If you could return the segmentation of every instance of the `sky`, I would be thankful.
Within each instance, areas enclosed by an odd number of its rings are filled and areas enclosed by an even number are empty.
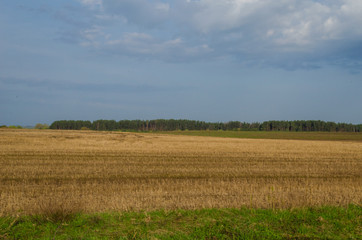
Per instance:
[[[34,125],[38,123],[51,123],[56,120],[139,119],[186,119],[216,122],[238,121],[259,122],[270,120],[319,120],[362,124],[362,0],[118,0],[0,0],[0,125]]]

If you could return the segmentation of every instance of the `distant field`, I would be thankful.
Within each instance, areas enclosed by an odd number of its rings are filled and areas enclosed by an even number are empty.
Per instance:
[[[272,131],[165,131],[163,132],[156,132],[154,133],[163,134],[179,135],[194,136],[205,136],[216,137],[239,138],[262,139],[278,139],[301,140],[310,140],[345,141],[358,141],[362,142],[362,132],[355,133],[351,132],[294,132]]]
[[[53,209],[77,209],[87,212],[137,210],[223,208],[235,208],[244,207],[272,209],[330,205],[335,206],[346,206],[350,204],[361,204],[362,196],[361,174],[362,170],[362,143],[358,141],[332,141],[218,138],[168,135],[163,134],[48,130],[22,130],[0,129],[0,215],[10,215],[39,213]]]

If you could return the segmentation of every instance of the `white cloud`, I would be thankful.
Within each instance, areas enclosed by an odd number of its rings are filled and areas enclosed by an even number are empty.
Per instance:
[[[272,28],[275,36],[279,35],[286,42],[294,41],[301,38],[298,42],[302,44],[306,42],[331,37],[344,37],[343,28],[354,25],[350,23],[362,22],[362,1],[358,0],[323,1],[323,5],[321,1],[305,0],[306,1],[289,0],[201,0],[189,2],[182,1],[181,7],[187,12],[187,19],[181,19],[182,23],[187,23],[196,30],[206,34],[210,34],[222,31],[247,31],[255,34],[263,31],[266,33]],[[356,34],[361,35],[362,29],[349,34]],[[337,34],[330,34],[335,31]]]
[[[155,57],[163,60],[172,61],[177,61],[182,58],[189,58],[201,56],[212,52],[211,48],[205,44],[189,47],[181,38],[177,38],[169,40],[163,40],[155,38],[152,36],[144,33],[133,32],[129,33],[124,33],[121,38],[114,40],[110,40],[105,43],[107,50],[115,54],[130,56],[141,56],[146,58]]]
[[[82,4],[92,9],[101,8],[102,6],[102,0],[79,0]]]
[[[202,0],[195,1],[185,0],[164,1],[153,0],[80,0],[84,5],[93,8],[99,6],[101,10],[94,17],[101,21],[113,22],[114,26],[102,33],[98,33],[98,44],[105,46],[118,46],[123,51],[127,50],[127,54],[152,54],[156,59],[159,54],[163,58],[166,52],[181,56],[203,54],[212,52],[216,56],[235,56],[246,60],[262,58],[269,55],[278,54],[278,59],[284,59],[283,53],[287,53],[289,58],[293,52],[304,59],[317,59],[316,55],[328,55],[329,48],[332,44],[335,50],[339,48],[335,44],[346,44],[362,40],[362,28],[357,27],[362,24],[362,0],[332,0],[328,1],[320,0]],[[89,38],[89,34],[85,30],[84,35]],[[334,49],[332,54],[337,55]]]
[[[101,46],[105,43],[103,42],[107,40],[112,36],[109,34],[105,33],[103,28],[101,26],[97,26],[97,25],[91,28],[83,30],[80,33],[80,35],[82,39],[80,42],[81,46],[90,47],[103,47]]]
[[[263,7],[259,0],[223,0],[219,1],[209,0],[201,0],[199,1],[193,1],[183,5],[184,9],[192,16],[188,16],[187,19],[182,19],[185,21],[189,21],[189,24],[193,26],[203,33],[206,33],[237,28],[249,23],[249,17],[254,15],[261,7]]]
[[[170,5],[162,1],[156,0],[121,0],[123,1],[115,0],[103,0],[102,5],[105,11],[112,15],[118,15],[124,17],[129,23],[136,24],[142,26],[153,27],[159,24],[166,22],[169,17]]]

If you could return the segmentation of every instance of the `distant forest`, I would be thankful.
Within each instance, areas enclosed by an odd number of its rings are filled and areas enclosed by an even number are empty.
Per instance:
[[[329,122],[315,120],[281,121],[266,121],[262,123],[256,122],[250,123],[237,121],[221,122],[209,122],[190,120],[160,119],[155,120],[122,120],[118,121],[112,120],[98,120],[91,122],[92,121],[74,120],[62,120],[53,122],[50,126],[50,129],[56,129],[77,130],[86,129],[104,131],[112,131],[116,130],[129,131],[152,131],[203,130],[223,130],[246,131],[287,131],[306,132],[313,131],[336,132],[362,132],[362,124],[353,124]]]

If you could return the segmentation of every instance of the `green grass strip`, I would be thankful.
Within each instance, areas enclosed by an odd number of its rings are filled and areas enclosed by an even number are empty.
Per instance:
[[[337,141],[362,141],[362,133],[342,132],[304,132],[268,131],[169,131],[157,132],[157,131],[152,133],[177,135],[196,136],[220,137],[229,138],[238,138],[261,139],[275,139],[298,140],[314,140]]]
[[[355,205],[351,205],[347,207],[333,207],[329,206],[316,208],[306,208],[286,210],[258,209],[217,209],[158,211],[146,212],[132,212],[85,214],[80,213],[66,216],[59,215],[11,217],[0,217],[0,239],[361,239],[361,225],[362,207]]]

